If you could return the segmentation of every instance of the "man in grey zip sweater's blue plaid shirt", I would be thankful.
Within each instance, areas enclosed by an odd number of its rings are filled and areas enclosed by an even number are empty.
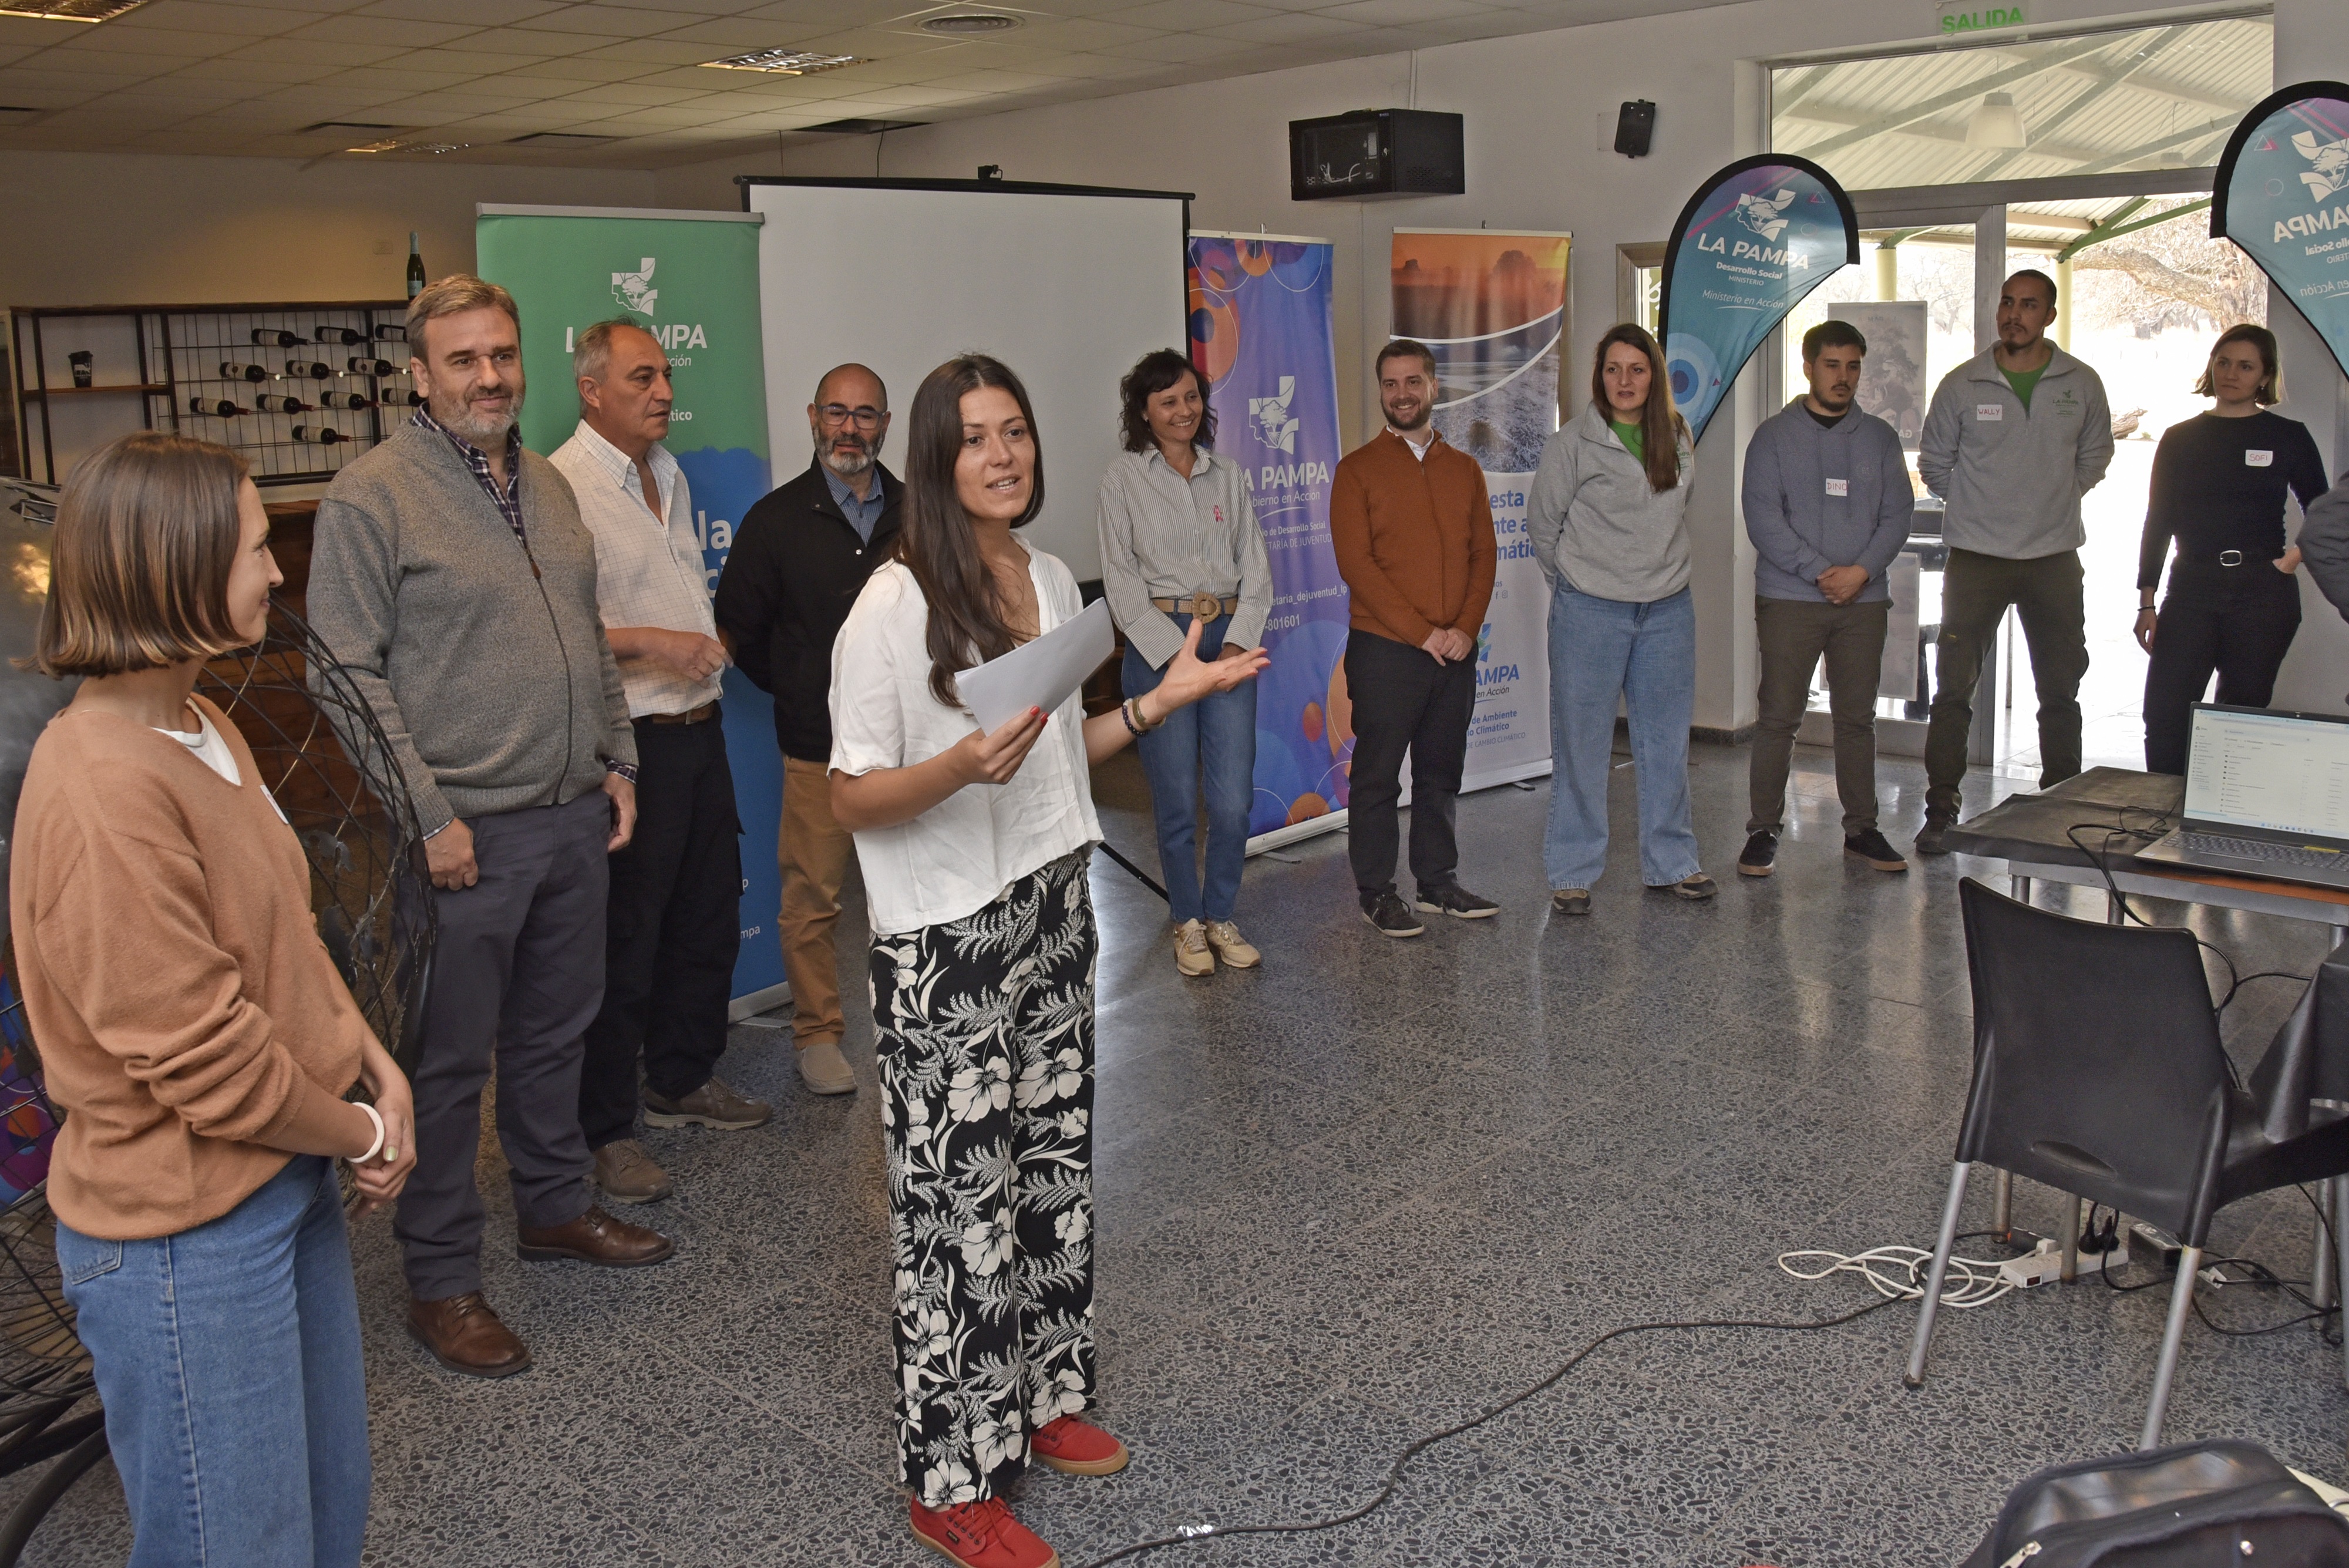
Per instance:
[[[1826,665],[1846,852],[1885,872],[1906,871],[1907,863],[1878,831],[1875,784],[1874,708],[1890,608],[1886,572],[1909,533],[1914,500],[1899,437],[1886,421],[1859,410],[1854,400],[1867,348],[1865,337],[1847,322],[1829,319],[1806,333],[1801,348],[1809,391],[1756,428],[1746,451],[1741,498],[1755,561],[1756,628],[1760,654],[1759,717],[1751,753],[1749,839],[1737,865],[1742,876],[1771,874],[1784,816],[1792,747],[1807,702],[1810,676],[1823,656]]]

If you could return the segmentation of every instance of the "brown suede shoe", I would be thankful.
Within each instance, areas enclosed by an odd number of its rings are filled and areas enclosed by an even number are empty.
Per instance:
[[[580,1217],[564,1225],[541,1229],[519,1228],[517,1255],[524,1262],[574,1260],[608,1267],[632,1267],[654,1264],[667,1260],[674,1252],[674,1241],[654,1231],[620,1220],[592,1205]]]
[[[409,1314],[409,1332],[447,1371],[486,1379],[502,1378],[525,1370],[532,1366],[532,1355],[521,1340],[504,1325],[479,1291],[435,1301],[411,1300]]]

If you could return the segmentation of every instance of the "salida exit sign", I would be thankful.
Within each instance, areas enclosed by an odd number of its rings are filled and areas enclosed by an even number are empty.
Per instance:
[[[1980,4],[1973,0],[1939,0],[1936,9],[1940,32],[1946,35],[1985,29],[2008,27],[2024,25],[2027,21],[2024,5],[2019,4],[2000,5]]]

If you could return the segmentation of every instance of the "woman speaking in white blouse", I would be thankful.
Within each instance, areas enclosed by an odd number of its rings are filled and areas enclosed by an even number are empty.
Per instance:
[[[898,1448],[916,1537],[956,1561],[1007,1568],[1051,1568],[1058,1556],[1009,1516],[999,1492],[1034,1456],[1061,1472],[1104,1476],[1125,1466],[1124,1445],[1080,1416],[1093,1401],[1091,1148],[1095,939],[1086,853],[1101,836],[1086,770],[1185,706],[1252,678],[1267,662],[1263,650],[1202,663],[1195,622],[1156,688],[1089,721],[1073,695],[1051,714],[1034,709],[983,733],[957,699],[957,674],[1064,623],[1081,611],[1069,568],[1013,535],[1040,511],[1044,486],[1032,410],[1019,379],[994,358],[968,355],[939,367],[922,382],[910,411],[903,529],[895,559],[874,572],[833,649],[832,800],[836,819],[854,835],[874,935],[870,964],[893,1222]]]

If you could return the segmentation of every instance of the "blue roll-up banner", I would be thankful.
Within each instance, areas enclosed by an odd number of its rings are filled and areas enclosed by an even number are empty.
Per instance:
[[[1747,359],[1797,303],[1840,266],[1858,262],[1858,225],[1848,196],[1823,168],[1800,157],[1771,152],[1733,161],[1702,184],[1684,207],[1671,231],[1664,265],[1659,331],[1676,406],[1698,438]]]
[[[2211,205],[2211,235],[2229,239],[2249,254],[2323,339],[2344,374],[2349,374],[2349,85],[2335,81],[2309,81],[2279,90],[2248,111],[2230,140],[2219,165]]]
[[[1350,603],[1330,536],[1330,487],[1342,447],[1339,423],[1332,319],[1332,246],[1326,240],[1194,232],[1189,238],[1189,352],[1207,379],[1217,418],[1217,452],[1241,465],[1268,550],[1275,598],[1262,639],[1272,662],[1257,681],[1257,742],[1249,846],[1251,853],[1345,824],[1353,737],[1342,670]]]

